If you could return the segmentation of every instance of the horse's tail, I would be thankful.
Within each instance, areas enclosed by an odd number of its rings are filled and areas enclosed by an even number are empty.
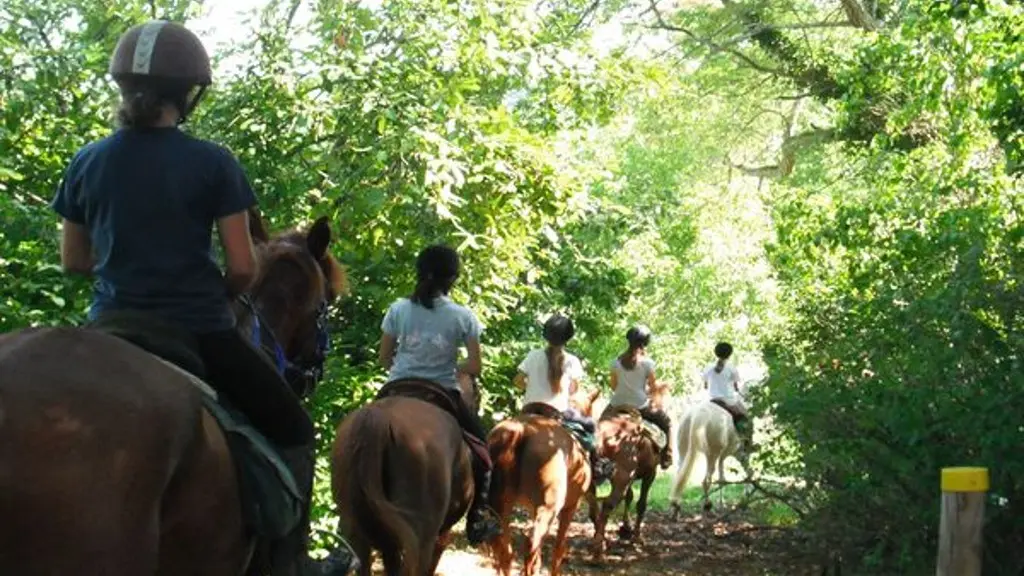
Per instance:
[[[353,413],[346,440],[339,450],[350,463],[347,469],[348,473],[342,481],[347,485],[347,489],[338,492],[348,493],[349,510],[361,532],[372,547],[380,550],[385,558],[403,558],[401,574],[407,576],[419,576],[422,572],[419,537],[408,519],[408,512],[391,502],[385,493],[385,484],[387,476],[403,473],[397,470],[387,471],[387,448],[393,445],[392,429],[385,412],[372,404]]]
[[[492,509],[501,510],[501,500],[506,491],[517,489],[515,473],[521,455],[525,428],[523,423],[517,420],[507,420],[500,423],[493,429],[488,438],[488,446],[493,465],[490,489],[490,502]]]
[[[696,407],[689,410],[680,421],[677,432],[677,445],[682,461],[674,481],[670,497],[670,502],[677,503],[681,497],[692,470],[696,457],[696,451],[692,437],[694,416],[698,411]]]

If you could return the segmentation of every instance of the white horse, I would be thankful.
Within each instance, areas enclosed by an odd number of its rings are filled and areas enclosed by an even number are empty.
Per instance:
[[[677,429],[677,445],[682,462],[676,475],[670,497],[670,503],[673,510],[673,518],[677,517],[681,509],[680,500],[699,452],[706,456],[707,465],[705,477],[702,483],[704,498],[703,508],[706,511],[711,509],[709,491],[715,469],[717,468],[720,482],[724,483],[724,460],[734,454],[740,460],[745,472],[749,475],[749,467],[746,454],[737,454],[742,442],[729,412],[711,401],[705,400],[691,407],[681,420]]]

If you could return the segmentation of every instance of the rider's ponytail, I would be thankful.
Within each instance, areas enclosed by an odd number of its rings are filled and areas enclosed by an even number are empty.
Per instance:
[[[626,338],[629,346],[626,352],[619,357],[619,361],[625,370],[631,370],[637,366],[641,352],[650,344],[651,332],[646,326],[639,325],[631,328],[627,331]]]
[[[459,256],[456,251],[445,245],[434,245],[423,250],[419,255],[417,261],[417,283],[413,294],[409,297],[410,301],[428,309],[434,309],[434,301],[437,297],[448,294],[459,274],[460,266]]]
[[[564,346],[574,335],[574,326],[571,319],[556,313],[545,322],[543,333],[546,340],[549,344],[545,351],[548,367],[548,374],[551,391],[556,395],[561,392],[561,381],[564,374],[565,353]]]
[[[561,381],[564,374],[564,364],[565,358],[564,347],[549,345],[545,351],[548,364],[548,372],[549,382],[552,393],[558,395],[561,391]]]

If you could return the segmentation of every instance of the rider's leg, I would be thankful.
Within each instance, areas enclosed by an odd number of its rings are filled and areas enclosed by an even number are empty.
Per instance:
[[[671,464],[671,418],[662,410],[647,406],[640,408],[641,415],[646,419],[652,422],[665,434],[666,442],[661,452],[661,464],[663,468],[668,468]]]
[[[311,420],[295,394],[266,357],[234,331],[198,335],[200,348],[209,378],[209,384],[227,397],[277,449],[294,476],[303,501],[303,513],[295,530],[273,546],[278,548],[274,556],[285,562],[298,563],[302,567],[299,574],[320,573],[322,569],[309,567],[308,550],[309,523],[315,470],[315,431]],[[343,555],[332,557],[332,563],[337,566],[349,562]]]
[[[500,534],[501,526],[495,514],[488,508],[491,476],[491,466],[473,453],[471,462],[474,479],[474,494],[467,516],[466,537],[472,545],[478,545],[491,540]],[[456,415],[460,427],[486,444],[487,440],[487,432],[479,415],[469,408],[458,393],[454,392],[452,396],[457,408]]]
[[[267,357],[243,339],[237,331],[231,330],[197,335],[201,352],[206,368],[209,385],[225,396],[229,402],[243,412],[253,425],[273,443],[287,447],[302,447],[311,445],[314,437],[313,424],[297,397]]]
[[[587,443],[587,449],[593,474],[593,482],[598,485],[611,476],[612,472],[612,462],[605,458],[600,458],[595,437],[591,442]],[[593,419],[583,415],[577,410],[570,408],[562,412],[563,419],[580,424],[589,435],[593,436],[597,430]]]

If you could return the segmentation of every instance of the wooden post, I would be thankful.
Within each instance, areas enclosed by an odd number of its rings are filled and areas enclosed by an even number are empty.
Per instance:
[[[987,468],[961,467],[943,469],[941,477],[942,498],[938,556],[936,576],[980,576],[982,568],[982,533],[986,492],[989,488],[989,477]]]

